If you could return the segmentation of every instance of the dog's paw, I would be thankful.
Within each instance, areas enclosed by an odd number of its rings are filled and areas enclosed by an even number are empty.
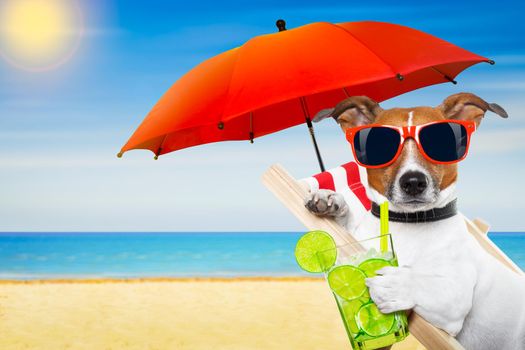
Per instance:
[[[374,277],[365,279],[366,284],[369,288],[369,292],[372,299],[382,313],[389,313],[402,310],[407,310],[412,309],[415,305],[411,292],[410,284],[411,280],[410,275],[410,269],[405,267],[384,267],[376,272],[378,275]]]
[[[308,210],[317,215],[322,216],[329,216],[338,217],[346,215],[348,212],[348,206],[343,196],[339,193],[329,190],[321,189],[310,193],[305,200],[305,206]]]

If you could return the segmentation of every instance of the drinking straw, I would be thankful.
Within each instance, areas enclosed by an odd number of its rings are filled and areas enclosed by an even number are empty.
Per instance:
[[[386,201],[381,204],[380,205],[380,235],[381,233],[380,242],[380,250],[383,254],[384,253],[388,251],[388,242],[386,234],[390,233],[389,232],[389,217],[388,202]]]

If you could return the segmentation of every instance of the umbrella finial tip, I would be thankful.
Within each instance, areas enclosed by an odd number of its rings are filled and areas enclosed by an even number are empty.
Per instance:
[[[117,155],[118,158],[122,158],[123,154],[123,152],[119,152]]]
[[[279,32],[287,30],[286,29],[286,24],[285,20],[281,19],[279,19],[276,21],[276,25],[279,30]]]
[[[154,160],[158,160],[158,155],[155,155],[154,158]]]
[[[491,65],[494,65],[495,63],[495,61],[491,59],[490,58],[487,62]]]

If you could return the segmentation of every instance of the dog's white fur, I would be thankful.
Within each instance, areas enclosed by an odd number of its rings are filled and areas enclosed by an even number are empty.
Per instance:
[[[463,214],[459,214],[444,220],[425,223],[408,223],[390,222],[390,228],[400,267],[386,267],[378,271],[379,275],[366,281],[372,298],[382,312],[388,313],[400,310],[414,309],[418,314],[437,327],[456,337],[466,349],[478,350],[482,349],[513,350],[525,349],[525,278],[511,271],[485,251],[468,232]],[[355,222],[341,194],[328,190],[319,190],[310,194],[306,201],[311,201],[327,215],[332,216],[359,240],[376,236],[379,232],[379,219],[369,213],[359,222]],[[425,196],[437,195],[431,204],[407,208],[390,204],[390,210],[401,212],[426,210],[444,206],[456,198],[455,183],[440,191],[430,184]],[[424,166],[418,163],[414,153],[419,151],[412,140],[406,140],[405,147],[410,147],[409,156],[400,167],[395,180],[395,186],[399,186],[399,177],[409,170],[418,170],[430,177]],[[377,203],[381,203],[387,199],[375,190],[367,188],[368,196]],[[394,188],[393,196],[397,195],[398,188]]]

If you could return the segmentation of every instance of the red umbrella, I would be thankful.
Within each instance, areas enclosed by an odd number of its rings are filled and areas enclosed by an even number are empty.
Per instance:
[[[314,137],[311,119],[319,110],[332,107],[348,96],[365,95],[379,102],[406,92],[430,85],[446,82],[456,83],[454,79],[461,71],[479,62],[494,62],[426,33],[400,25],[369,21],[334,24],[321,21],[286,31],[284,20],[278,20],[279,32],[254,37],[243,45],[206,60],[191,70],[176,82],[157,103],[121,150],[119,156],[130,149],[149,149],[157,156],[196,145],[229,140],[249,140],[306,122],[310,130],[321,168],[325,170]]]

